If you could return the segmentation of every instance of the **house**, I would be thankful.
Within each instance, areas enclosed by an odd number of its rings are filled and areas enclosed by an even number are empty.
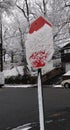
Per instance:
[[[62,65],[64,69],[65,73],[69,71],[70,69],[70,43],[68,43],[68,44],[64,46],[61,50],[61,59]]]

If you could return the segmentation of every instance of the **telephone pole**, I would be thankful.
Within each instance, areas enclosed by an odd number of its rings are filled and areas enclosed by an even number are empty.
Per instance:
[[[2,15],[0,11],[0,87],[4,85],[4,80],[3,67],[3,45],[2,32],[2,16],[1,18]]]

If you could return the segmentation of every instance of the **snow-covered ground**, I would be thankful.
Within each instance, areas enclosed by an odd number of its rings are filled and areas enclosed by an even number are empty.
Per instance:
[[[17,83],[17,85],[9,84],[10,85],[6,84],[5,83],[4,87],[8,87],[12,88],[10,87],[17,88],[26,88],[35,87],[37,85],[35,84],[29,84],[25,85],[27,84],[22,85],[18,85]]]
[[[36,85],[38,84],[26,84],[28,85],[24,84],[21,85],[17,84],[18,85],[10,84],[6,84],[2,87],[12,88],[10,87],[17,88],[30,88],[38,86]],[[59,88],[64,86],[58,85],[52,85],[51,87]],[[49,86],[50,88],[50,85],[46,85],[45,87]],[[43,85],[43,87],[44,87],[44,86]]]
[[[13,67],[15,68],[5,70],[3,71],[5,79],[6,78],[13,76],[17,76],[18,74],[23,75],[24,75],[24,73],[23,68],[24,70],[23,66],[19,66],[17,67]]]
[[[12,130],[30,130],[31,127],[28,127],[24,128],[16,128]]]
[[[65,73],[64,76],[70,76],[70,71],[69,71]]]
[[[24,75],[23,70],[23,66],[17,66],[19,67],[15,67],[13,68],[8,70],[4,70],[3,72],[4,74],[4,78],[8,78],[12,76],[18,76],[18,74],[22,75],[23,76]],[[13,84],[8,85],[10,84],[5,84],[4,87],[8,87],[21,88],[25,88],[34,87],[38,85],[36,84],[31,84],[25,85],[27,84],[22,85],[24,84],[20,85],[21,84],[17,85],[19,84],[15,85],[17,84],[13,85]],[[60,85],[52,85],[52,87],[63,87]]]
[[[18,74],[22,75],[23,77],[24,73],[24,67],[22,66],[16,66],[11,69],[7,69],[3,71],[4,73],[4,77],[7,78],[11,77],[12,76],[18,76]],[[53,61],[52,60],[48,62],[46,67],[45,65],[42,70],[42,74],[44,74],[54,69],[53,65]],[[37,75],[37,71],[32,71],[30,67],[29,70],[30,68],[30,72],[32,76],[36,76]]]
[[[64,87],[61,85],[54,85],[52,86],[57,88],[60,87]]]

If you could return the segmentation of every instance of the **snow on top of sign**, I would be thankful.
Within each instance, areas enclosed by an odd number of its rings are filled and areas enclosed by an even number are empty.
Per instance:
[[[42,51],[42,52],[46,52],[47,57],[46,55],[47,58],[45,59],[44,57],[44,60],[48,61],[50,60],[54,51],[53,48],[53,40],[52,33],[52,29],[49,25],[48,27],[46,23],[43,27],[36,31],[35,31],[31,34],[29,33],[27,37],[27,40],[25,44],[26,44],[26,51],[27,59],[28,65],[29,63],[31,67],[31,62],[30,64],[31,60],[30,62],[29,57],[32,55],[30,54],[34,54],[34,53]],[[42,61],[44,62],[46,61]]]
[[[52,33],[51,35],[51,30],[49,26],[47,28],[47,25],[45,24],[42,29],[40,29],[32,34],[33,35],[28,34],[27,43],[26,41],[27,47],[27,48],[30,48],[29,52],[30,51],[34,50],[32,51],[34,52],[38,50],[42,50],[40,49],[45,50],[47,49],[47,53],[48,52],[50,48],[48,47],[50,47],[50,43],[52,36],[51,37]],[[47,47],[46,49],[45,43],[46,41]],[[42,47],[41,45],[40,42],[41,43],[43,43]],[[32,46],[32,44],[35,44],[35,46]],[[47,34],[45,33],[48,32]],[[48,40],[48,45],[47,43]],[[50,29],[50,30],[49,31],[49,29]],[[46,34],[46,35],[45,36],[45,34]],[[49,34],[50,34],[50,35],[49,36]],[[30,46],[31,47],[29,47],[29,46]],[[34,48],[33,49],[33,47],[34,47]]]

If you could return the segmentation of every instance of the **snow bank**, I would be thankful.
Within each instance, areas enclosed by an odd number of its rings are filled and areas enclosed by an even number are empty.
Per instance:
[[[22,66],[18,66],[11,69],[8,69],[3,71],[4,73],[4,77],[7,78],[11,77],[12,76],[18,76],[19,73],[22,77],[24,74],[24,67]],[[50,71],[54,69],[53,65],[53,61],[52,60],[46,63],[48,64],[42,68],[42,74],[45,74]],[[32,67],[29,68],[31,75],[32,76],[37,76],[37,69],[36,71],[32,71],[31,68]]]
[[[52,86],[57,88],[59,87],[62,87],[62,85],[54,85]]]
[[[35,84],[28,84],[26,85],[27,84],[21,85],[17,85],[19,84],[15,85],[9,84],[11,85],[5,84],[4,87],[11,88],[28,88],[38,86]]]
[[[26,84],[22,85],[20,85],[16,84],[18,85],[14,85],[10,84],[12,85],[5,84],[4,87],[9,88],[29,88],[36,87],[38,85],[36,84],[30,84],[24,85]],[[56,88],[60,88],[64,86],[60,85],[52,85],[51,87]],[[47,85],[44,86],[47,87]]]
[[[63,75],[65,76],[68,75],[66,76],[70,75],[70,71],[69,71]]]
[[[8,78],[12,76],[18,76],[18,74],[23,75],[24,74],[23,70],[23,66],[17,66],[19,67],[15,67],[12,69],[2,71],[4,72],[4,77],[7,78]]]
[[[16,128],[12,130],[30,130],[31,127],[26,127],[28,128],[17,128],[19,129]]]
[[[29,124],[26,124],[22,126],[20,126],[16,128],[12,129],[13,130],[27,130],[31,129],[31,123],[27,123]]]

